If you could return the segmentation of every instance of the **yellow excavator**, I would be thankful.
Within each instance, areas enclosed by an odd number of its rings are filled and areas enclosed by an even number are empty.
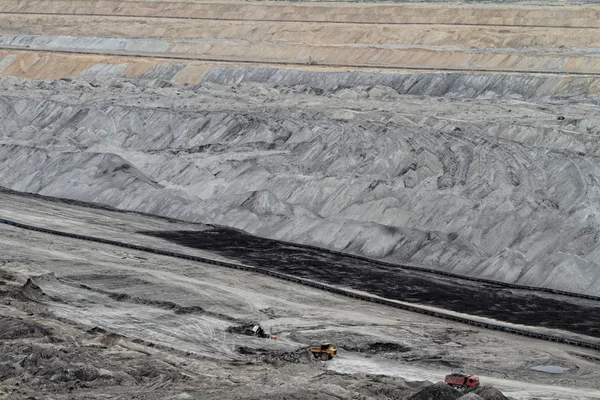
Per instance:
[[[315,358],[320,358],[323,362],[332,359],[337,354],[337,350],[332,343],[323,343],[319,345],[311,347],[311,351]]]

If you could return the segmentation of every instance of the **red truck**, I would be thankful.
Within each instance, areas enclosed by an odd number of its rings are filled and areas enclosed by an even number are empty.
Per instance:
[[[471,389],[480,385],[479,377],[474,375],[470,375],[459,373],[455,373],[448,375],[446,375],[445,379],[445,383],[453,387],[460,389]]]

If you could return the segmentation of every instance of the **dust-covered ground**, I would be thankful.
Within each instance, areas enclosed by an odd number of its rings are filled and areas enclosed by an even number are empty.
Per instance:
[[[598,352],[492,332],[347,298],[263,276],[187,261],[1,226],[1,311],[0,393],[6,398],[134,398],[345,399],[406,399],[450,372],[460,370],[480,374],[483,384],[492,385],[514,399],[591,399],[600,397],[600,356]],[[7,206],[9,195],[3,195],[4,213],[40,224],[58,225],[99,237],[110,232],[115,239],[129,237],[132,242],[173,247],[168,241],[134,233],[138,230],[206,229],[201,225],[179,223],[169,220],[35,200],[35,212]],[[316,362],[306,351],[308,345],[329,340],[338,345],[339,356],[330,362]],[[278,336],[278,340],[261,339],[233,333],[232,327],[258,322],[270,333]],[[568,369],[557,375],[533,371],[532,366],[555,365]]]
[[[177,219],[171,220],[0,192],[0,216],[31,224],[264,267],[420,305],[564,335],[598,335],[598,303],[414,273],[258,238],[277,239],[488,279],[600,295],[600,148],[599,7],[587,5],[426,5],[242,3],[131,1],[4,0],[0,6],[0,187]],[[202,399],[503,400],[504,394],[515,399],[600,399],[600,352],[488,331],[334,295],[261,275],[27,231],[0,224],[0,399]],[[479,374],[485,387],[465,396],[439,381],[455,370]],[[306,347],[324,341],[335,341],[340,353],[330,362],[315,361]],[[259,322],[277,341],[239,333]],[[240,229],[254,237],[204,223]]]

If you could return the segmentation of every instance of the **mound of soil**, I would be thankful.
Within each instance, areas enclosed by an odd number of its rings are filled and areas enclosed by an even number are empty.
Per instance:
[[[27,371],[32,375],[40,378],[63,382],[68,382],[77,380],[85,382],[93,381],[99,377],[98,370],[85,362],[76,361],[72,358],[80,358],[75,356],[66,354],[55,349],[33,346],[29,348],[29,355],[19,363],[20,367]]]
[[[460,397],[459,400],[485,400],[480,396],[476,394],[476,393],[470,392]]]
[[[243,346],[242,346],[237,349],[240,354],[248,355],[252,362],[262,362],[272,364],[286,363],[303,364],[308,364],[316,361],[309,349],[299,349],[295,351],[285,352],[281,351],[281,352],[263,349],[255,349]]]
[[[407,400],[455,400],[461,397],[461,393],[451,387],[443,382],[439,382],[435,384],[430,386],[429,386],[413,395]]]
[[[33,301],[40,301],[44,300],[45,295],[40,287],[30,279],[26,279],[28,280],[19,292],[20,296],[17,295],[17,298],[24,301],[30,300]]]
[[[472,391],[474,393],[478,395],[485,400],[508,400],[507,396],[504,396],[502,392],[492,386],[485,385],[487,386],[482,386]]]
[[[37,337],[50,336],[52,332],[51,330],[41,325],[31,321],[25,321],[12,317],[0,316],[0,340],[16,339],[25,338]]]
[[[376,342],[368,345],[367,351],[375,353],[386,352],[400,352],[398,353],[406,352],[411,350],[411,348],[398,343],[380,342]]]
[[[5,278],[7,281],[16,280],[4,272],[0,277],[0,298],[8,298],[26,302],[40,302],[44,300],[46,295],[42,292],[41,288],[30,279],[21,287],[18,287],[10,285],[6,285]]]

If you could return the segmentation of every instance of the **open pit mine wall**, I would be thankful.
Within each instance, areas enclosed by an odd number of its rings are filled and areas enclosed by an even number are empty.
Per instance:
[[[264,108],[239,111],[225,104],[210,111],[194,112],[138,104],[120,105],[93,94],[83,105],[77,81],[31,82],[27,84],[58,92],[63,100],[4,96],[0,100],[0,185],[14,190],[104,204],[118,208],[235,227],[260,236],[325,247],[393,262],[406,262],[460,274],[595,295],[600,295],[600,269],[595,261],[600,253],[600,226],[595,208],[600,198],[594,176],[600,176],[598,159],[579,154],[596,154],[595,139],[585,144],[562,135],[555,144],[523,145],[518,142],[529,128],[516,128],[511,137],[498,139],[456,134],[452,140],[418,121],[390,120],[387,124],[343,118],[292,106],[275,111]],[[212,66],[197,80],[228,85],[249,82],[281,86],[280,90],[319,95],[376,86],[369,96],[392,88],[394,93],[471,99],[476,98],[535,99],[584,93],[593,102],[599,86],[597,78],[580,76],[365,72],[320,71],[251,67]],[[72,75],[100,82],[100,90],[124,73],[90,63]],[[138,84],[163,87],[178,76],[159,64],[144,69],[154,71]],[[95,76],[89,71],[105,71]],[[134,71],[128,64],[123,71]]]
[[[218,2],[186,2],[95,0],[91,8],[82,8],[80,4],[71,0],[6,0],[0,6],[0,12],[7,13],[43,12],[49,14],[79,14],[94,15],[156,17],[216,19],[276,21],[332,21],[350,23],[377,23],[381,24],[398,23],[430,23],[466,25],[478,25],[484,23],[492,25],[560,27],[600,27],[600,10],[592,6],[567,6],[561,0],[561,8],[554,5],[528,4],[515,0],[509,9],[483,3],[451,3],[447,2],[411,3],[347,3],[321,2],[317,4],[309,2],[252,2],[240,3]],[[586,3],[596,3],[592,0]]]
[[[434,96],[443,96],[468,99],[477,98],[533,99],[551,96],[596,95],[600,94],[600,76],[569,76],[536,74],[513,74],[446,72],[379,72],[357,71],[325,71],[258,67],[215,66],[209,69],[201,81],[229,85],[252,82],[272,85],[293,86],[300,85],[329,92],[335,89],[363,86],[370,87],[379,85],[394,89],[400,94]]]
[[[252,66],[230,66],[198,61],[160,60],[129,57],[115,57],[103,56],[0,51],[0,75],[39,79],[76,78],[85,79],[135,79],[160,81],[175,84],[193,84],[201,82],[209,82],[228,85],[250,82],[289,86],[302,85],[327,92],[344,87],[367,86],[383,86],[392,88],[400,94],[442,96],[467,99],[472,98],[534,99],[552,96],[590,96],[594,98],[600,95],[600,75],[586,75],[532,74],[453,71],[446,72],[402,71],[385,72],[332,69],[327,70]]]

